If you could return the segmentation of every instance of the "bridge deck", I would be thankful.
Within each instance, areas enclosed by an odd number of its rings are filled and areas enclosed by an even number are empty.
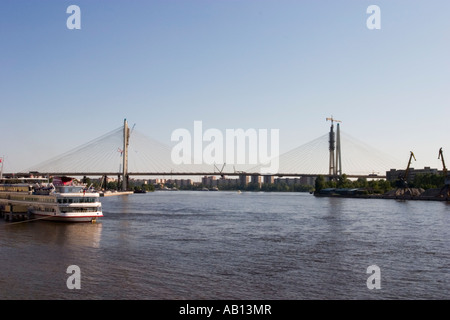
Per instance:
[[[293,173],[262,174],[257,172],[129,172],[127,176],[239,176],[243,175],[252,176],[263,176],[286,177],[316,177],[320,175],[326,177],[332,177],[328,174],[315,174]],[[51,176],[118,176],[123,174],[120,172],[33,172],[34,175]],[[366,175],[362,174],[346,174],[346,178],[362,178],[385,179],[386,175],[376,175],[372,174]],[[3,175],[7,177],[25,175],[29,175],[29,173],[7,174],[7,173]]]

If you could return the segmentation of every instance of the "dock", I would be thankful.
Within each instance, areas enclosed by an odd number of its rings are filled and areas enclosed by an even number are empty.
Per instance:
[[[18,221],[29,220],[33,218],[33,214],[29,211],[27,207],[21,206],[20,206],[5,205],[0,207],[0,217],[5,219],[3,220],[8,221]]]

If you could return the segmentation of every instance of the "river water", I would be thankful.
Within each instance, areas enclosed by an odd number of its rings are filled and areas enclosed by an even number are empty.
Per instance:
[[[151,193],[101,198],[105,217],[97,224],[73,224],[39,221],[16,224],[0,221],[0,299],[269,299],[273,300],[326,299],[449,299],[450,292],[450,202],[404,201],[373,199],[352,199],[318,198],[306,193],[282,193],[161,191]],[[68,289],[67,280],[72,274],[66,270],[71,264],[80,268],[80,289]],[[374,265],[380,267],[376,279],[369,282],[380,284],[380,289],[369,289],[367,283],[372,274],[367,272],[368,267]]]

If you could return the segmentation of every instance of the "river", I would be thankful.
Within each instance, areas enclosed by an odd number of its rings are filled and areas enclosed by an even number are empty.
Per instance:
[[[26,222],[17,224],[0,221],[0,299],[221,299],[269,299],[273,300],[328,299],[449,299],[450,290],[450,202],[405,201],[374,199],[317,198],[307,193],[297,193],[160,191],[144,194],[137,194],[101,198],[105,218],[96,224],[84,223],[69,224],[43,221]],[[67,272],[67,267],[78,265],[80,289],[68,289],[67,280],[72,274]],[[376,279],[370,283],[377,283],[379,288],[368,289],[368,278],[373,275],[366,269],[374,265],[379,268]]]

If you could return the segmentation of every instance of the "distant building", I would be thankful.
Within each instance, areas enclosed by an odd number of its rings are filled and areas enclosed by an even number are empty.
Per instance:
[[[215,176],[205,176],[203,177],[202,178],[202,185],[206,187],[217,187],[217,181]]]
[[[303,185],[307,185],[314,186],[315,184],[316,177],[314,176],[302,176],[300,179],[300,184]]]
[[[167,179],[163,179],[157,178],[159,179],[148,179],[148,184],[158,185],[159,184],[165,184],[166,180]]]
[[[273,184],[274,182],[274,176],[269,175],[265,175],[264,177],[263,175],[263,183],[268,184]]]
[[[261,186],[261,176],[259,175],[251,175],[250,179],[250,183],[255,184],[259,184],[257,185]]]
[[[236,186],[238,185],[239,179],[220,179],[218,180],[217,181],[217,186],[220,190],[220,188],[224,188]]]
[[[296,184],[300,184],[300,178],[296,177],[294,178],[276,178],[275,181],[276,184],[284,183],[289,186],[292,186]]]
[[[166,179],[158,178],[156,179],[149,179],[145,182],[147,183],[156,186],[173,185],[177,187],[182,187],[194,185],[192,179]]]
[[[180,187],[191,186],[193,183],[191,179],[168,179],[166,182],[166,184],[172,184],[178,187]]]
[[[242,186],[247,186],[249,182],[249,176],[245,174],[241,174],[240,176],[239,174],[239,184]]]
[[[418,174],[437,174],[441,173],[437,169],[433,169],[429,167],[424,167],[424,169],[418,169],[410,168],[409,171],[407,179],[408,182],[413,181],[415,176]],[[395,169],[390,169],[390,171],[386,171],[386,179],[389,181],[394,181],[404,176],[406,170],[404,169],[399,170]]]
[[[289,186],[300,185],[314,185],[316,177],[311,177],[307,176],[306,177],[302,177],[282,178],[276,178],[273,182],[277,184],[284,183]]]

